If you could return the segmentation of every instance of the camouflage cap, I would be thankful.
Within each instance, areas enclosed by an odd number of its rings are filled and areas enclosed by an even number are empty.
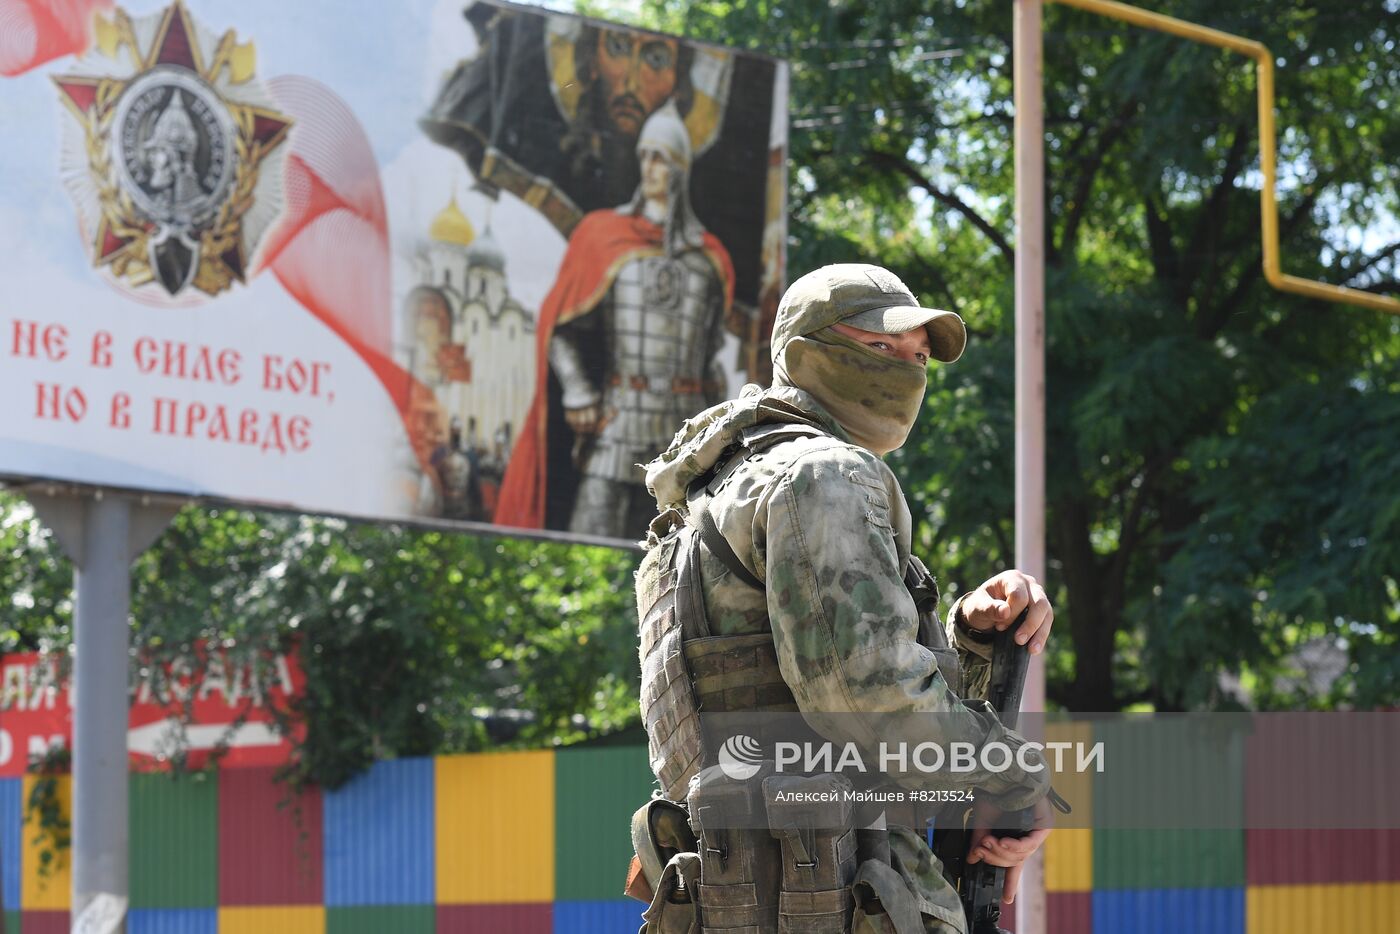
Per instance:
[[[961,318],[955,312],[921,307],[909,289],[890,271],[871,264],[832,264],[813,271],[794,281],[784,294],[777,312],[772,338],[772,357],[776,363],[782,350],[793,338],[811,334],[838,322],[866,330],[884,333],[897,333],[924,326],[928,329],[933,358],[948,364],[960,358],[966,343],[966,332]]]

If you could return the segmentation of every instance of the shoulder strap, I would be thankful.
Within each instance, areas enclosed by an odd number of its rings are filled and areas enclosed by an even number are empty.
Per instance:
[[[682,638],[688,640],[711,636],[700,579],[700,540],[694,528],[683,528],[681,543],[677,550],[675,560],[675,611],[681,627]]]
[[[728,466],[784,441],[802,437],[812,437],[827,434],[814,426],[796,423],[768,432],[736,448],[732,453],[720,457],[715,466],[693,485],[689,499],[689,511],[703,543],[736,577],[757,590],[764,590],[765,583],[745,566],[718,527],[710,508],[715,489],[711,484],[726,472]]]
[[[710,508],[711,497],[706,495],[692,503],[691,509],[697,513],[698,527],[701,539],[710,551],[736,576],[755,589],[764,590],[764,583],[743,564],[718,528]]]

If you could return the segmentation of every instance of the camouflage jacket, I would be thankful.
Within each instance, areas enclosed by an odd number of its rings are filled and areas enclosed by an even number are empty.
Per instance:
[[[949,643],[957,648],[943,659],[918,642],[917,612],[903,577],[910,558],[911,514],[890,467],[874,454],[847,441],[839,426],[802,389],[747,387],[738,399],[707,410],[685,424],[668,450],[648,467],[648,484],[662,507],[681,505],[688,485],[711,469],[731,446],[801,422],[818,427],[824,434],[782,441],[723,468],[714,481],[711,509],[718,527],[744,565],[767,585],[761,592],[738,578],[716,557],[702,548],[702,581],[710,630],[719,636],[772,631],[782,674],[803,713],[829,739],[873,748],[875,736],[834,735],[811,717],[820,713],[940,714],[909,719],[925,732],[911,741],[986,743],[996,739],[1014,748],[1025,741],[990,718],[967,709],[950,687],[944,669],[961,668],[965,697],[986,691],[991,651],[948,626]],[[890,843],[899,869],[919,897],[921,910],[959,931],[965,927],[959,901],[920,834],[891,822]],[[1001,774],[982,771],[960,775],[958,785],[976,787],[1004,808],[1026,807],[1044,795],[1049,779],[1046,771],[1028,773],[1014,766]],[[839,717],[842,730],[858,732],[859,717]]]

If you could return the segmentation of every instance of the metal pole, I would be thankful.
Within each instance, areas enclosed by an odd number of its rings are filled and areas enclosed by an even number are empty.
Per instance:
[[[122,931],[128,896],[128,707],[130,562],[154,541],[180,507],[177,502],[153,503],[119,494],[46,494],[26,490],[29,500],[75,565],[73,710],[72,919],[76,929],[100,932]]]
[[[1042,69],[1042,0],[1015,0],[1013,42],[1016,253],[1015,258],[1015,533],[1016,567],[1037,578],[1045,577],[1045,513],[1044,208],[1044,151]],[[1024,868],[1017,900],[1017,929],[1020,934],[1046,934],[1046,903],[1042,854],[1037,854]],[[1043,712],[1045,691],[1043,655],[1031,659],[1021,709],[1026,712]]]
[[[72,915],[76,919],[94,898],[105,893],[125,900],[128,894],[128,777],[126,739],[128,720],[128,625],[130,586],[128,543],[132,504],[122,496],[107,496],[88,504],[83,532],[85,562],[76,571],[73,765],[74,785]]]

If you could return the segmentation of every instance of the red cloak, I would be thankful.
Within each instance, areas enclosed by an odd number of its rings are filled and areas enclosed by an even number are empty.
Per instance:
[[[662,228],[647,220],[608,209],[588,213],[572,233],[554,285],[544,301],[537,324],[536,393],[505,472],[494,517],[496,524],[533,529],[544,528],[547,490],[549,379],[548,346],[555,328],[593,312],[606,295],[623,265],[631,259],[664,254]],[[733,301],[734,271],[729,253],[716,237],[705,231],[701,247],[724,284],[724,311],[727,316]]]

